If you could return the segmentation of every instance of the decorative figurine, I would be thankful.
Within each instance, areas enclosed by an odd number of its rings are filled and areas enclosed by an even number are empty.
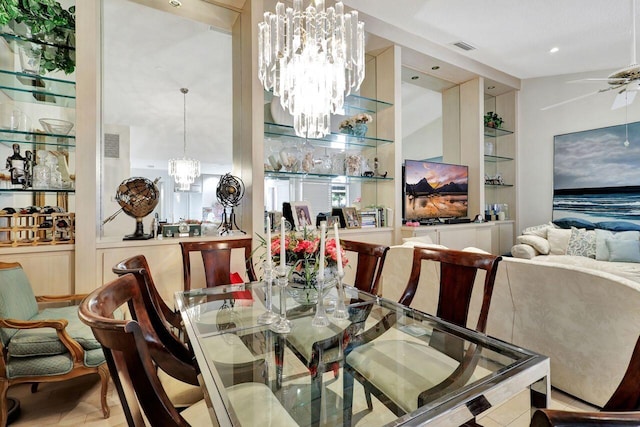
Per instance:
[[[26,188],[27,182],[27,177],[26,173],[27,163],[27,158],[23,157],[20,153],[20,148],[19,144],[12,144],[13,151],[13,155],[7,158],[6,164],[6,168],[9,169],[11,176],[11,183],[15,185],[21,185]]]

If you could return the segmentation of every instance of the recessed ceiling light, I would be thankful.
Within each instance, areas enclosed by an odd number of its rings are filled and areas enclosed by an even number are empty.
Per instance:
[[[559,48],[558,47],[554,47],[550,49],[549,53],[553,53],[551,54],[558,52],[559,50]]]
[[[419,79],[419,76],[415,75],[417,76],[413,76],[412,75],[411,80],[415,80]]]
[[[182,6],[182,4],[180,0],[169,0],[169,4],[172,6],[177,8]]]
[[[440,66],[435,66],[431,67],[432,70],[436,70],[440,69]]]
[[[495,86],[491,85],[493,86],[488,86],[487,89],[490,90],[495,89]]]

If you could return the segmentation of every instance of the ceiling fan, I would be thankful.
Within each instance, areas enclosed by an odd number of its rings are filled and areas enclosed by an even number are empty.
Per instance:
[[[632,0],[632,64],[614,72],[605,78],[589,78],[570,81],[567,83],[590,82],[604,82],[608,83],[608,87],[554,104],[541,108],[541,110],[547,110],[594,95],[601,93],[620,89],[615,99],[611,108],[612,110],[630,105],[633,101],[638,91],[640,91],[640,65],[638,65],[636,58],[636,0]]]

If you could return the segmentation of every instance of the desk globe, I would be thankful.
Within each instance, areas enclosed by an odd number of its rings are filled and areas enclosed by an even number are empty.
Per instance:
[[[124,237],[123,240],[142,240],[151,239],[153,235],[144,233],[143,228],[143,218],[151,213],[157,205],[159,201],[159,190],[155,182],[143,177],[132,177],[123,181],[119,186],[116,193],[116,199],[124,212],[128,215],[136,219],[136,228],[134,233]]]

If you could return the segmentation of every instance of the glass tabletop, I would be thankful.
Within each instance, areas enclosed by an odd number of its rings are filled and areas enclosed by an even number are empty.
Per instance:
[[[274,333],[269,325],[260,325],[256,319],[266,311],[263,283],[234,285],[176,293],[176,302],[182,314],[189,339],[202,373],[202,381],[208,395],[213,414],[220,425],[248,425],[258,418],[247,417],[247,410],[235,397],[238,386],[255,383],[266,385],[281,408],[288,413],[297,425],[439,425],[460,424],[527,388],[541,396],[535,406],[545,407],[549,393],[549,363],[548,358],[376,296],[346,286],[347,319],[334,319],[331,310],[335,305],[336,293],[329,293],[325,298],[330,324],[322,327],[311,326],[316,306],[302,306],[287,298],[287,317],[292,323],[291,333]],[[361,383],[376,391],[370,408]],[[280,303],[274,288],[273,303],[276,313]]]

